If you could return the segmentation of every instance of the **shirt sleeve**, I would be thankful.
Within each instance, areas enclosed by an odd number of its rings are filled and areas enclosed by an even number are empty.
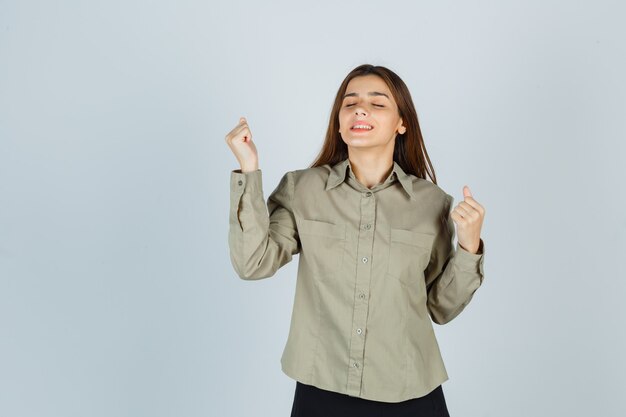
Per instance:
[[[427,295],[427,305],[430,315],[434,322],[441,325],[447,323],[456,317],[470,302],[475,292],[482,284],[484,277],[483,263],[484,257],[484,243],[481,237],[478,252],[474,254],[462,248],[457,241],[456,248],[452,247],[455,234],[455,227],[450,214],[450,209],[454,198],[446,193],[444,200],[443,208],[440,214],[439,223],[440,228],[433,246],[430,262],[425,272]]]
[[[272,277],[279,268],[291,261],[293,255],[300,252],[300,243],[292,207],[293,193],[294,189],[293,172],[286,172],[265,203],[262,186],[262,173],[260,169],[244,173],[239,169],[231,171],[230,191],[229,246],[231,263],[241,279],[251,280]]]

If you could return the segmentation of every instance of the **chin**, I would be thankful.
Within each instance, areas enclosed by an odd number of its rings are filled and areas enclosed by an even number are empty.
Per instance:
[[[382,145],[378,144],[366,143],[349,143],[346,145],[350,148],[355,149],[363,149],[361,150],[370,149],[376,149],[381,148]]]

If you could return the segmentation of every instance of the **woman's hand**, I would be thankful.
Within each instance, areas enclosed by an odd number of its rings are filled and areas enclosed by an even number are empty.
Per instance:
[[[463,187],[464,200],[455,207],[451,213],[451,217],[457,226],[457,236],[459,245],[464,249],[471,253],[477,253],[480,245],[480,234],[485,213],[484,208],[473,198],[468,186]]]
[[[258,155],[255,144],[252,141],[252,135],[246,120],[244,117],[241,117],[239,122],[225,137],[226,142],[234,154],[240,165],[242,172],[248,172],[258,170]]]

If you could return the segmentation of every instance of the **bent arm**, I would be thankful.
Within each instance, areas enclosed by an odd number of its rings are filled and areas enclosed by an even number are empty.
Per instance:
[[[265,203],[262,186],[262,173],[260,169],[248,172],[239,169],[231,171],[230,185],[229,246],[231,263],[239,277],[246,280],[254,280],[273,276],[279,268],[291,261],[293,255],[300,252],[300,243],[295,220],[292,210],[293,188],[294,190],[293,172],[286,172]]]
[[[457,242],[455,251],[453,244],[455,233],[454,225],[450,215],[450,209],[454,198],[446,194],[439,220],[440,229],[435,240],[429,265],[425,273],[427,293],[427,305],[430,315],[434,322],[441,325],[449,322],[461,313],[471,300],[475,292],[482,284],[484,277],[483,263],[484,259],[484,243],[481,237],[478,251],[475,255],[461,247]]]

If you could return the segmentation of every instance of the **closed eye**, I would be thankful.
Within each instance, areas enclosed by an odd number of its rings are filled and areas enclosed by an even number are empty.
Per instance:
[[[380,107],[384,107],[386,106],[376,104],[372,104],[375,106]],[[349,107],[355,105],[353,104],[349,104],[344,107]]]

